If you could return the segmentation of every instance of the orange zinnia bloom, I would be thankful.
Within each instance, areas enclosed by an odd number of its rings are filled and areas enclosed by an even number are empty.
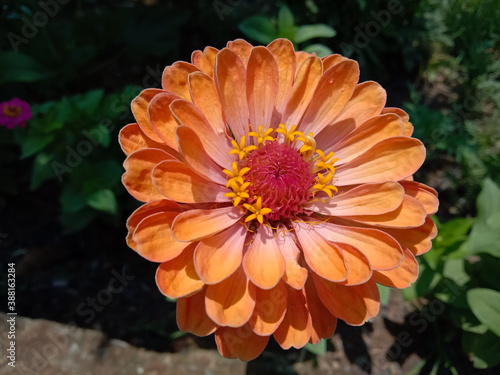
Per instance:
[[[177,321],[180,329],[201,336],[214,333],[219,352],[226,357],[250,360],[261,354],[272,334],[283,349],[300,347],[333,336],[338,318],[352,325],[361,325],[379,312],[379,295],[376,283],[403,289],[416,280],[419,267],[414,257],[429,250],[437,229],[429,216],[437,211],[438,201],[436,191],[411,179],[426,157],[422,142],[411,137],[413,128],[406,113],[398,108],[385,108],[386,92],[374,81],[358,83],[359,71],[357,62],[338,55],[322,58],[303,52],[295,52],[290,41],[279,38],[268,45],[255,47],[242,40],[233,41],[221,50],[210,47],[192,53],[192,63],[179,61],[165,69],[162,79],[163,89],[145,89],[131,104],[137,123],[127,125],[120,132],[120,143],[127,156],[123,182],[132,196],[145,203],[128,220],[128,245],[144,258],[160,264],[156,274],[157,285],[163,294],[177,300]]]

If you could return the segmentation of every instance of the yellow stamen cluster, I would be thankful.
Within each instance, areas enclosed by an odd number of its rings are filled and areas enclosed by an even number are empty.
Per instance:
[[[243,160],[248,153],[258,148],[254,145],[252,145],[246,146],[246,137],[242,136],[240,140],[240,144],[238,146],[238,144],[235,140],[231,140],[232,146],[233,144],[233,149],[229,152],[229,156],[234,154],[238,155],[241,160]]]
[[[298,125],[293,125],[290,130],[290,131],[287,130],[285,125],[284,124],[280,124],[278,130],[277,128],[276,132],[281,134],[284,136],[285,140],[285,144],[293,143],[295,140],[295,136],[300,135],[298,136],[303,136],[302,132],[298,131],[295,130],[297,126]]]
[[[318,179],[317,184],[313,185],[313,189],[315,189],[313,193],[313,197],[316,192],[321,191],[326,193],[330,198],[333,196],[332,191],[333,189],[336,193],[338,191],[337,187],[331,184],[333,178],[333,174],[334,173],[330,172],[325,176],[321,173],[317,173]]]
[[[275,139],[269,135],[275,130],[271,128],[269,128],[265,131],[263,131],[263,126],[259,124],[258,128],[258,132],[251,131],[248,135],[252,137],[253,137],[257,140],[257,144],[264,144],[265,141],[274,141]]]
[[[316,149],[316,151],[319,157],[319,161],[316,162],[315,167],[316,165],[315,172],[325,169],[330,170],[333,174],[335,171],[335,167],[332,165],[340,159],[336,158],[333,158],[334,154],[334,152],[330,152],[326,157],[324,153],[324,152],[318,149]]]
[[[235,181],[239,183],[241,185],[244,183],[243,176],[251,169],[247,167],[241,169],[241,170],[238,169],[238,165],[235,161],[232,164],[232,171],[225,169],[222,171],[230,178],[227,182],[226,187],[230,187],[231,181]]]
[[[312,132],[307,135],[300,133],[300,136],[296,138],[298,141],[302,141],[304,144],[300,147],[299,151],[302,155],[303,159],[307,161],[311,158],[316,148],[316,142],[313,136]]]
[[[233,179],[228,181],[231,183],[229,185],[233,191],[224,194],[225,197],[234,198],[233,202],[234,206],[238,206],[243,198],[249,198],[249,195],[247,189],[250,184],[250,182],[242,183],[244,184],[239,184]]]
[[[262,208],[262,201],[261,197],[258,197],[257,201],[255,202],[253,206],[245,203],[244,207],[251,212],[253,213],[245,219],[245,222],[248,222],[252,220],[257,219],[260,224],[264,223],[263,222],[263,216],[273,211],[269,208]]]

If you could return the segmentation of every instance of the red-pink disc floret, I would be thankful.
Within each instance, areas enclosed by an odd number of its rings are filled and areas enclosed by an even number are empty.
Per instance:
[[[291,146],[276,142],[269,142],[261,148],[253,151],[248,156],[247,166],[251,169],[246,175],[246,181],[251,183],[248,189],[250,197],[257,196],[262,197],[262,207],[269,207],[273,211],[265,216],[268,221],[282,221],[303,213],[302,205],[312,197],[310,190],[314,183],[315,175],[310,172],[310,166],[308,162],[304,161],[298,151]]]

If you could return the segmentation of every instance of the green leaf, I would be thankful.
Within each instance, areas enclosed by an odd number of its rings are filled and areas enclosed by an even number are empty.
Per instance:
[[[321,339],[320,343],[315,344],[307,343],[304,348],[315,355],[324,356],[326,355],[327,343],[325,339]]]
[[[456,282],[457,285],[463,285],[469,281],[470,279],[464,268],[464,259],[450,259],[445,261],[444,265],[443,274],[444,276],[449,278]]]
[[[60,216],[60,221],[64,228],[64,233],[68,234],[76,232],[82,229],[95,219],[96,215],[96,211],[87,208],[77,212],[71,212],[65,213],[63,212]]]
[[[29,56],[21,53],[7,52],[2,52],[0,55],[0,84],[15,82],[34,82],[49,78],[54,74],[51,71],[41,65]]]
[[[91,194],[87,199],[87,204],[94,209],[112,214],[115,214],[117,211],[117,204],[115,196],[113,192],[109,189],[104,189]]]
[[[37,155],[33,164],[33,171],[32,173],[30,189],[33,190],[37,189],[42,183],[48,179],[56,177],[51,165],[53,159],[53,155],[49,155],[45,153],[41,153]]]
[[[239,24],[239,30],[249,37],[263,44],[267,44],[276,39],[278,35],[277,31],[276,26],[272,19],[262,16],[254,16],[249,18],[248,18]]]
[[[324,37],[329,38],[335,36],[337,32],[333,28],[328,25],[324,24],[316,24],[310,25],[299,26],[296,31],[294,39],[294,42],[298,44],[311,39],[320,37]]]
[[[472,289],[467,292],[467,301],[472,311],[479,321],[488,327],[495,334],[500,337],[500,292],[489,289],[481,288],[475,288],[477,289]]]
[[[88,114],[92,114],[96,112],[104,96],[104,89],[96,90],[87,93],[83,95],[76,100],[76,106],[79,110]]]
[[[500,356],[497,354],[500,353],[500,339],[490,331],[489,331],[484,334],[478,334],[466,332],[462,335],[462,346],[465,353],[472,357],[474,367],[481,369],[485,369],[490,368],[500,363]]]
[[[66,186],[62,192],[60,200],[62,207],[62,211],[67,213],[72,212],[76,212],[82,209],[86,206],[87,202],[85,197],[80,190],[73,186],[69,185],[70,186]]]
[[[296,28],[293,14],[289,8],[285,4],[279,9],[278,20],[279,37],[285,38],[293,40],[297,27]]]
[[[42,150],[54,140],[54,135],[40,135],[36,134],[31,136],[24,140],[21,147],[22,151],[21,159],[29,157],[37,153]]]
[[[380,299],[380,303],[385,306],[386,304],[387,306],[390,296],[391,288],[378,284],[377,285],[379,291]]]
[[[319,57],[324,57],[333,54],[333,51],[328,47],[322,44],[313,44],[309,46],[302,50],[308,53],[315,53]]]

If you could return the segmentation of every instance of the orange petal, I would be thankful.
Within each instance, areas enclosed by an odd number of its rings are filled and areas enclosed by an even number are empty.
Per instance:
[[[396,210],[401,204],[405,195],[404,190],[401,185],[395,182],[386,182],[378,184],[366,184],[358,186],[348,191],[337,194],[331,198],[320,199],[311,201],[302,206],[308,209],[325,215],[336,216],[363,215],[372,215],[381,214]]]
[[[333,315],[351,325],[361,325],[378,314],[379,308],[379,293],[375,282],[371,280],[364,284],[352,286],[346,286],[326,280],[318,276],[313,273],[313,280],[317,290],[320,299],[323,303]]]
[[[282,322],[274,333],[273,335],[280,346],[284,349],[288,349],[292,347],[298,349],[303,347],[310,340],[312,332],[312,320],[306,305],[306,300],[303,292],[290,288],[288,290],[288,305],[286,313]]]
[[[197,272],[201,279],[207,284],[215,284],[220,282],[229,276],[240,267],[242,260],[242,253],[247,231],[243,225],[236,224],[220,233],[202,240],[195,251],[195,264]]]
[[[322,58],[323,66],[323,70],[325,71],[332,67],[332,66],[336,65],[341,62],[348,60],[347,58],[342,56],[338,54],[332,54],[334,55],[329,55]]]
[[[205,308],[205,291],[203,290],[189,297],[179,298],[177,301],[177,311],[176,309],[177,324],[180,330],[185,332],[189,332],[201,337],[209,335],[216,331],[217,325],[207,316]]]
[[[258,230],[253,242],[246,253],[243,258],[243,267],[246,274],[254,284],[263,289],[269,289],[274,287],[283,276],[285,269],[285,260],[271,229],[264,225],[261,225]]]
[[[424,224],[420,227],[405,229],[387,228],[383,230],[396,239],[403,246],[407,248],[415,255],[420,255],[428,251],[432,246],[432,239],[436,237],[437,233],[437,229],[433,220],[429,217],[427,217]]]
[[[226,137],[226,133],[227,129],[225,117],[222,107],[221,101],[215,83],[212,78],[200,72],[196,72],[189,75],[188,80],[193,102],[204,115],[214,132],[216,134],[222,137]]]
[[[310,57],[314,55],[307,53],[303,51],[298,51],[296,52],[295,53],[296,65],[296,69],[295,76],[297,76],[299,70],[303,62]]]
[[[325,222],[314,226],[315,230],[328,241],[333,241],[337,243],[345,243],[355,247],[361,251],[368,259],[373,270],[386,270],[395,268],[403,261],[403,252],[398,242],[393,238],[382,231],[369,228],[360,228],[340,225]]]
[[[176,201],[184,203],[226,202],[229,200],[223,195],[228,191],[225,186],[219,185],[205,179],[196,173],[183,163],[176,161],[164,161],[157,165],[152,172],[153,183],[160,192],[169,198]]]
[[[279,282],[275,287],[267,290],[256,288],[256,305],[252,316],[249,321],[249,325],[256,334],[263,336],[268,336],[273,334],[283,320],[287,307],[287,289],[284,282]]]
[[[216,323],[222,326],[239,327],[248,322],[254,310],[256,295],[256,288],[247,278],[242,268],[239,269],[220,283],[213,285],[208,285],[205,302],[208,316]]]
[[[163,92],[163,93],[156,95],[149,104],[148,109],[149,119],[153,129],[164,142],[167,145],[178,152],[178,148],[175,136],[175,131],[178,125],[170,109],[170,104],[175,100],[181,99],[177,96],[169,92]]]
[[[249,124],[249,117],[248,106],[246,96],[246,72],[245,67],[242,61],[235,52],[227,48],[223,48],[217,56],[215,68],[215,79],[228,125],[237,139],[246,134]]]
[[[189,90],[188,82],[188,78],[189,74],[199,70],[197,67],[189,63],[182,61],[178,61],[170,66],[168,66],[164,69],[162,77],[162,85],[163,89],[169,91],[174,94],[187,101],[191,101],[191,96]]]
[[[168,147],[163,143],[161,143],[154,141],[145,135],[145,134],[137,123],[133,123],[127,125],[120,130],[119,137],[119,142],[122,149],[126,155],[128,155],[138,150],[146,148],[157,148],[162,149],[168,153],[172,154],[174,150]]]
[[[197,243],[188,245],[176,258],[160,264],[156,274],[156,282],[161,292],[165,295],[171,298],[178,298],[187,296],[203,288],[204,284],[199,278],[196,273],[193,261],[193,253]]]
[[[398,181],[414,173],[421,166],[425,159],[425,149],[423,145],[419,140],[403,137],[393,137],[380,142],[361,155],[349,162],[337,168],[334,176],[339,179],[334,183],[338,186],[342,186],[361,183],[371,183],[390,181]]]
[[[233,41],[229,41],[226,46],[233,51],[238,55],[245,66],[246,68],[249,58],[249,57],[252,51],[253,47],[251,44],[242,39],[237,39]]]
[[[215,133],[203,114],[196,106],[189,102],[182,100],[176,100],[171,103],[170,108],[178,123],[184,125],[188,126],[194,130],[203,144],[206,151],[215,162],[224,167],[230,166],[228,151],[232,148],[229,143],[228,139]]]
[[[295,243],[294,238],[291,234],[285,233],[284,237],[277,236],[278,245],[285,259],[285,272],[282,279],[290,286],[295,289],[302,289],[307,278],[308,273],[306,268],[301,267],[298,263],[300,251]]]
[[[266,129],[271,123],[271,119],[275,105],[275,100],[278,88],[278,66],[272,54],[266,47],[258,46],[253,49],[249,57],[246,76],[246,89],[248,104],[250,123],[255,127],[261,125]]]
[[[413,127],[411,123],[410,121],[409,123],[409,116],[406,112],[399,108],[398,108],[387,107],[382,110],[381,114],[389,113],[393,113],[397,115],[403,120],[404,124],[404,128],[403,135],[409,137],[412,135],[413,131]]]
[[[218,233],[236,223],[244,215],[238,207],[230,206],[229,207],[209,209],[194,209],[182,213],[177,217],[172,226],[172,232],[174,237],[180,241],[192,241],[199,240]]]
[[[136,250],[137,245],[133,239],[133,235],[136,228],[139,223],[145,218],[153,214],[160,212],[179,212],[183,209],[178,203],[165,199],[161,199],[163,200],[152,201],[145,204],[140,207],[133,212],[128,219],[126,224],[128,231],[126,241],[128,246],[135,250]]]
[[[273,55],[277,63],[279,79],[275,103],[276,113],[276,117],[273,116],[273,120],[271,126],[274,128],[280,124],[282,115],[285,108],[287,98],[291,90],[295,74],[296,66],[296,62],[293,44],[288,39],[280,38],[282,39],[277,39],[270,43],[267,47]]]
[[[307,265],[317,274],[331,281],[343,281],[347,279],[347,270],[344,258],[340,249],[335,245],[326,241],[323,237],[318,234],[312,226],[303,222],[294,222],[294,228],[302,248]]]
[[[218,349],[221,355],[227,358],[238,358],[242,361],[249,361],[258,357],[266,347],[269,340],[269,336],[260,336],[254,333],[248,325],[239,328],[221,327],[215,332],[215,338]]]
[[[154,141],[161,143],[163,142],[151,125],[148,113],[148,106],[151,100],[157,95],[165,92],[160,89],[146,89],[141,92],[136,98],[132,100],[131,107],[132,111],[137,122],[143,131],[148,137]]]
[[[429,187],[414,181],[401,181],[400,183],[404,188],[406,194],[418,200],[424,207],[428,215],[432,215],[436,213],[438,209],[439,205],[439,201],[436,195],[429,191]]]
[[[289,126],[300,123],[299,122],[309,105],[322,74],[322,66],[321,59],[315,56],[310,56],[298,67],[297,75],[292,87],[284,113],[282,120],[282,122]]]
[[[400,266],[392,270],[386,271],[374,271],[373,276],[373,280],[378,283],[386,286],[400,289],[409,287],[413,282],[415,282],[418,276],[419,267],[417,262],[414,256],[408,249],[404,249],[405,255],[404,259]]]
[[[222,171],[221,167],[212,160],[205,150],[204,146],[195,132],[190,127],[182,125],[176,129],[176,135],[181,155],[184,162],[193,170],[198,174],[208,180],[224,186],[228,180]]]
[[[178,256],[190,243],[177,241],[172,237],[171,226],[173,221],[179,212],[166,211],[168,212],[162,212],[154,213],[144,218],[137,226],[133,234],[133,239],[137,246],[136,251],[145,258],[153,262],[166,262]]]
[[[213,65],[210,64],[210,62],[203,52],[199,50],[195,50],[192,54],[191,57],[191,61],[193,65],[194,65],[204,73],[209,76],[213,76]]]
[[[208,46],[206,46],[203,52],[211,66],[212,66],[212,70],[214,68],[217,54],[218,54],[219,50],[213,47]]]
[[[333,336],[337,325],[337,318],[331,314],[329,310],[325,307],[319,298],[314,284],[311,277],[306,282],[304,290],[307,302],[307,308],[311,317],[312,323],[312,333],[310,341],[312,344],[316,344],[322,339],[328,339]]]
[[[347,279],[339,284],[346,285],[357,285],[362,284],[366,282],[371,278],[372,274],[372,270],[369,262],[367,257],[358,249],[348,244],[336,243],[336,244],[341,251],[346,263],[347,268],[348,272]]]
[[[385,114],[387,115],[376,116],[367,121],[359,126],[340,142],[330,149],[335,152],[335,157],[339,159],[339,164],[344,164],[356,158],[375,145],[379,142],[389,138],[402,135],[403,129],[403,124],[401,119],[397,116],[393,114]],[[330,153],[330,150],[325,151]]]
[[[127,157],[124,163],[125,172],[122,177],[122,181],[128,192],[135,198],[143,202],[147,202],[153,200],[164,199],[164,197],[156,188],[153,184],[152,177],[152,171],[156,165],[166,160],[174,160],[173,156],[160,149],[151,149],[147,148],[136,151]]]
[[[319,81],[310,105],[300,123],[300,129],[305,133],[313,132],[313,134],[317,134],[333,121],[341,112],[352,95],[359,78],[359,68],[357,62],[351,60],[347,60],[337,64],[324,72]]]
[[[421,203],[415,199],[407,195],[405,195],[401,206],[397,209],[391,212],[378,215],[369,215],[343,216],[347,219],[369,225],[381,227],[411,228],[423,225],[427,216],[425,209]]]

